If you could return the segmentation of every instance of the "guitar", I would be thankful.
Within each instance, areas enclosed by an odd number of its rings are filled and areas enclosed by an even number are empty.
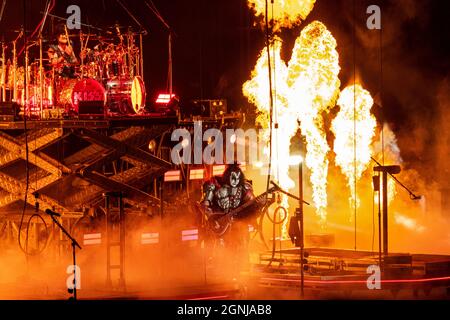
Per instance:
[[[223,236],[227,231],[233,222],[233,218],[237,216],[237,215],[255,204],[261,201],[269,194],[279,191],[280,189],[275,183],[274,186],[252,200],[247,202],[233,210],[226,213],[215,213],[205,214],[204,209],[199,203],[196,204],[198,209],[207,217],[207,226],[209,230],[217,236]]]

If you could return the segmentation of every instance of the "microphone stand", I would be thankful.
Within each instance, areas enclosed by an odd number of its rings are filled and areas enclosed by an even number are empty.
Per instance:
[[[296,199],[299,203],[299,207],[295,211],[295,216],[291,217],[289,229],[289,235],[291,238],[292,242],[294,242],[295,246],[300,248],[300,283],[301,281],[300,290],[301,298],[304,298],[304,272],[305,270],[304,265],[305,261],[304,242],[304,213],[303,204],[310,206],[310,203],[306,202],[303,198],[304,194],[303,189],[303,160],[299,164],[299,197],[296,196],[282,189],[275,182],[271,181],[271,184],[275,186],[278,190],[277,191],[286,195],[291,198]]]
[[[50,216],[53,221],[61,230],[71,241],[72,251],[73,264],[74,286],[72,292],[70,292],[70,288],[68,292],[73,294],[73,300],[77,301],[77,285],[76,280],[77,282],[76,273],[76,247],[80,248],[78,249],[82,249],[81,247],[76,240],[76,239],[71,236],[65,228],[61,225],[57,219],[56,219],[54,214],[50,214]]]

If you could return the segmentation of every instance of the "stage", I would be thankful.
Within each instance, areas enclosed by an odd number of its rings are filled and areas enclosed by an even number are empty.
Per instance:
[[[0,299],[45,300],[124,300],[381,299],[450,299],[450,206],[448,116],[450,84],[446,70],[448,53],[441,48],[443,11],[440,4],[408,4],[406,9],[393,0],[386,0],[382,7],[354,0],[350,5],[345,0],[227,1],[89,1],[74,5],[67,0],[0,1],[0,245]],[[382,33],[381,14],[388,23]]]

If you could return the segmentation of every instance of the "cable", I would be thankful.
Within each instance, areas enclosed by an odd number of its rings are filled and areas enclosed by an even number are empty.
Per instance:
[[[49,242],[48,227],[45,221],[40,214],[33,214],[29,219],[27,224],[26,239],[25,246],[26,252],[28,256],[37,256],[44,252],[47,247]],[[37,252],[33,253],[29,253],[28,250],[29,231],[31,222],[34,217],[38,217],[43,223],[45,227],[45,232],[47,236],[44,247],[41,249],[39,249],[39,243],[37,249]]]
[[[24,201],[21,218],[19,227],[18,232],[18,243],[21,250],[27,255],[28,255],[27,249],[23,247],[21,241],[21,232],[22,228],[28,200],[29,182],[29,153],[28,142],[26,108],[27,102],[25,102],[24,107],[24,133],[25,137],[26,163],[26,185],[25,190]],[[27,42],[26,25],[26,0],[23,0],[24,12],[24,35],[25,47]],[[26,76],[24,79],[24,84],[25,88],[28,85],[26,81]]]
[[[269,220],[273,225],[272,234],[272,252],[271,259],[268,265],[268,267],[270,267],[274,261],[276,249],[276,226],[278,225],[282,225],[287,218],[288,216],[288,212],[286,208],[280,205],[275,210],[273,216],[273,220],[270,216],[268,211],[268,209],[266,213]],[[276,216],[281,212],[283,212],[283,218],[278,221],[277,222]],[[281,238],[281,233],[280,236]]]

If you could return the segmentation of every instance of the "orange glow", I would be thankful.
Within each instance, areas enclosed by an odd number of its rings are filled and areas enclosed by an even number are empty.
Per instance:
[[[310,179],[313,189],[313,199],[316,211],[322,222],[326,221],[327,194],[326,190],[327,182],[328,163],[327,154],[329,150],[323,125],[322,112],[327,112],[334,105],[338,95],[340,83],[338,76],[340,70],[339,63],[339,56],[336,50],[337,43],[324,24],[316,20],[305,27],[297,39],[288,65],[280,58],[281,45],[280,41],[275,41],[273,48],[272,66],[276,75],[275,84],[276,90],[274,112],[274,123],[280,123],[278,129],[274,127],[272,141],[273,155],[272,159],[273,167],[272,173],[284,189],[292,189],[295,185],[288,175],[291,139],[296,133],[299,127],[306,140],[307,148],[305,163],[311,172]],[[268,61],[266,51],[263,49],[252,73],[252,79],[246,82],[243,87],[243,94],[261,111],[257,120],[265,129],[269,127],[269,115],[270,109],[269,84],[267,75]],[[287,208],[287,201],[285,197],[282,204]],[[263,140],[269,141],[268,132]],[[265,151],[269,153],[268,146]]]
[[[364,171],[367,169],[371,160],[371,151],[370,147],[375,134],[376,120],[370,111],[373,104],[373,100],[369,92],[363,89],[361,85],[348,87],[341,92],[338,102],[340,110],[337,116],[333,121],[332,126],[332,130],[335,136],[334,147],[334,151],[336,155],[336,162],[345,176],[351,193],[350,202],[350,207],[360,206],[360,200],[355,192],[354,182],[360,180]],[[356,135],[353,127],[356,123]]]
[[[312,10],[316,1],[317,0],[284,0],[282,1],[274,1],[273,6],[273,13],[272,10],[272,5],[269,1],[269,17],[274,20],[274,28],[277,29],[281,27],[287,28],[292,27],[299,23],[301,20],[305,20],[306,18]],[[266,5],[266,0],[248,0],[248,6],[255,11],[255,15],[264,17],[265,13]]]

